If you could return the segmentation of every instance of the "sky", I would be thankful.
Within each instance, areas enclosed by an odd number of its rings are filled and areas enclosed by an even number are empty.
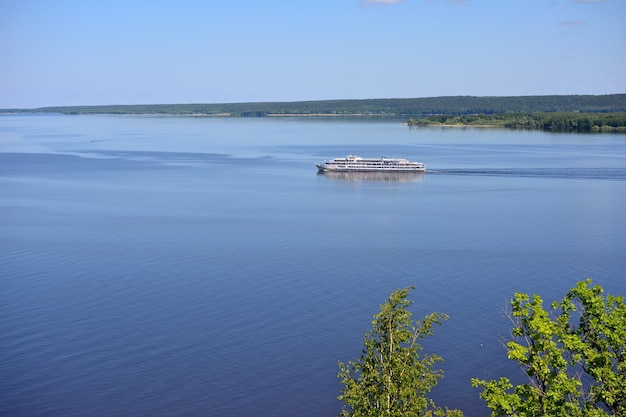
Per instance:
[[[82,105],[208,103],[456,96],[504,96],[626,93],[626,0],[170,0],[119,0],[96,1],[74,0],[0,0],[0,109]]]

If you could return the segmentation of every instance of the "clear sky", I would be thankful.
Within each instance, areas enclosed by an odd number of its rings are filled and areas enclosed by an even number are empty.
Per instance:
[[[153,0],[0,0],[0,108],[25,108],[64,105],[191,103],[321,100],[326,99],[423,97],[461,95],[493,96],[563,94],[599,94],[626,93],[626,0],[173,0],[169,1]]]

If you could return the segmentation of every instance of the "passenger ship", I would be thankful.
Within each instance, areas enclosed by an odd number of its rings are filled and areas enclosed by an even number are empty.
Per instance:
[[[377,158],[364,158],[354,155],[348,155],[344,158],[337,158],[318,163],[316,165],[320,172],[412,172],[424,172],[426,169],[424,163],[411,161],[401,158],[389,158],[385,157]]]

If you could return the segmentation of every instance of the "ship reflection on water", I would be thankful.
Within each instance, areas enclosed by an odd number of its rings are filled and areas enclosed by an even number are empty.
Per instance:
[[[357,182],[366,181],[398,182],[422,182],[425,178],[425,172],[347,172],[319,171],[317,175],[336,180],[353,181]]]

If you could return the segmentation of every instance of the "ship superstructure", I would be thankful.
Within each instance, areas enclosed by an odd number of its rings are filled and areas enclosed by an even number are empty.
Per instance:
[[[411,161],[403,158],[390,158],[386,157],[374,158],[364,158],[354,155],[347,155],[346,157],[329,160],[315,164],[320,171],[339,172],[368,172],[372,171],[387,172],[424,172],[426,169],[424,163]]]

